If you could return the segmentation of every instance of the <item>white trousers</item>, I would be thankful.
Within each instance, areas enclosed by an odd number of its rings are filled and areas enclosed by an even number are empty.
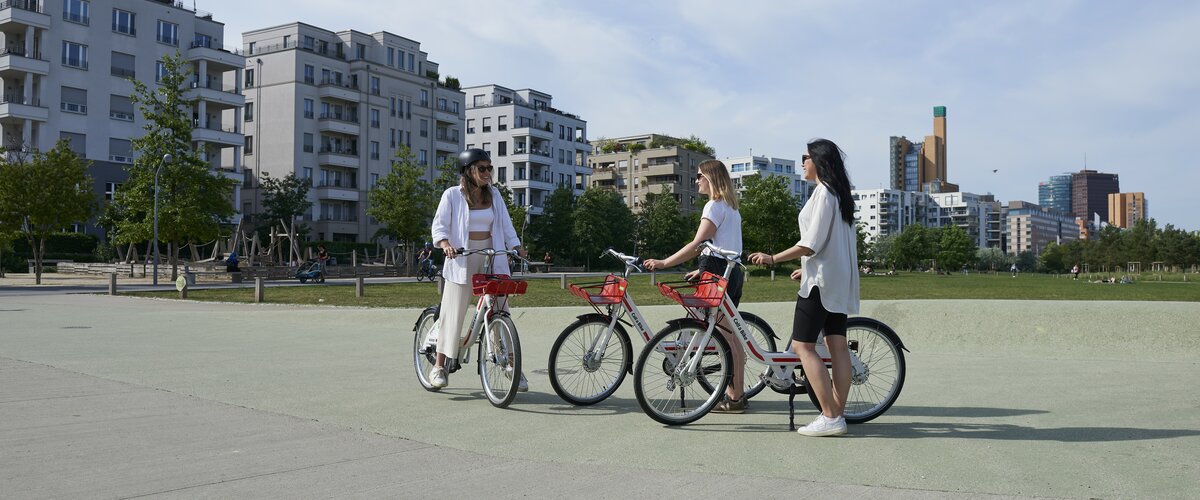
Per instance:
[[[447,281],[444,286],[440,309],[441,330],[438,334],[437,352],[453,359],[458,357],[459,350],[463,341],[463,329],[467,312],[476,302],[477,298],[473,296],[471,284],[459,284]],[[474,254],[465,257],[459,256],[458,259],[466,259],[466,266],[468,281],[473,274],[483,273],[489,257],[482,254]],[[468,240],[468,249],[491,248],[491,239],[485,240]],[[507,310],[507,301],[503,301],[502,310]],[[495,258],[508,258],[505,256],[499,256]]]

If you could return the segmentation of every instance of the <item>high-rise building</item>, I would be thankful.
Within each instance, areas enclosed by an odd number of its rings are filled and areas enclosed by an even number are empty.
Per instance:
[[[920,224],[926,227],[943,227],[954,225],[962,228],[979,248],[1000,246],[1000,205],[991,194],[983,195],[961,192],[927,193],[886,189],[852,190],[855,201],[855,221],[863,225],[868,241],[874,241],[878,238],[901,233],[909,225]]]
[[[1071,214],[1071,188],[1072,174],[1059,175],[1051,176],[1048,181],[1039,183],[1039,204],[1041,207],[1058,211],[1064,214]]]
[[[587,143],[586,122],[577,116],[552,107],[552,95],[532,89],[514,90],[491,84],[464,88],[466,103],[466,147],[478,147],[490,153],[495,171],[494,180],[512,189],[514,205],[528,206],[528,214],[541,215],[546,198],[560,186],[570,189],[577,195],[582,194],[591,172],[586,162],[592,147]]]
[[[1148,205],[1143,192],[1129,192],[1108,194],[1108,220],[1110,224],[1123,228],[1129,228],[1138,220],[1148,219]]]
[[[19,0],[0,3],[0,30],[5,40],[0,58],[0,77],[3,81],[3,98],[0,102],[0,134],[4,148],[12,154],[33,149],[48,150],[63,138],[77,154],[92,162],[89,169],[98,201],[110,201],[128,178],[128,168],[135,156],[130,139],[143,135],[146,121],[130,98],[135,78],[153,88],[163,69],[161,58],[178,52],[189,62],[192,79],[185,96],[196,100],[189,113],[193,119],[193,143],[216,174],[240,180],[242,139],[240,115],[244,102],[239,70],[245,63],[240,51],[223,48],[224,25],[208,13],[189,9],[176,2],[164,0],[65,0],[54,2]],[[100,236],[103,229],[81,220],[75,229]],[[109,75],[104,75],[103,66],[110,66]]]
[[[1007,238],[1006,253],[1014,255],[1027,251],[1040,255],[1041,251],[1050,243],[1064,244],[1079,238],[1079,229],[1075,217],[1052,210],[1024,201],[1010,201],[1006,207],[1005,226]]]
[[[892,136],[889,141],[890,159],[889,179],[891,188],[897,190],[931,192],[949,192],[958,191],[958,186],[949,182],[947,173],[946,136],[947,131],[945,106],[934,106],[934,133],[925,137],[923,142],[915,143],[902,136]]]
[[[1108,195],[1120,192],[1118,174],[1101,173],[1094,170],[1084,170],[1072,173],[1071,188],[1071,213],[1075,217],[1090,221],[1097,213],[1104,222],[1111,222],[1108,218]]]
[[[437,165],[454,161],[463,148],[464,94],[449,82],[439,81],[438,64],[428,59],[419,42],[387,32],[366,33],[350,30],[335,32],[302,23],[292,23],[243,33],[246,54],[247,109],[246,150],[248,168],[244,212],[257,214],[262,212],[262,197],[257,181],[264,173],[276,178],[291,174],[313,181],[309,199],[314,204],[304,219],[311,222],[311,239],[356,242],[367,242],[382,226],[365,215],[370,189],[391,170],[391,160],[402,144],[409,147],[414,159],[424,167],[427,181],[438,176]],[[255,221],[269,225],[275,221]]]
[[[661,194],[664,189],[679,202],[681,210],[685,213],[700,212],[706,200],[697,190],[695,181],[699,163],[714,158],[704,153],[684,148],[682,139],[658,134],[645,134],[598,141],[593,144],[593,154],[587,159],[592,170],[591,187],[616,190],[634,213],[640,211],[642,204]]]
[[[814,185],[804,180],[802,170],[798,172],[795,160],[762,156],[743,156],[726,158],[722,161],[729,170],[730,177],[739,193],[744,190],[743,179],[748,176],[759,176],[763,178],[776,177],[784,178],[793,195],[796,196],[802,206],[812,192]]]

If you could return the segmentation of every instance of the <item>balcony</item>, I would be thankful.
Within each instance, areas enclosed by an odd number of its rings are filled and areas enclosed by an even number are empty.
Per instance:
[[[512,130],[512,134],[514,138],[530,136],[539,138],[553,140],[558,136],[553,132],[540,128],[526,125],[524,126],[514,127]]]
[[[223,87],[221,83],[215,79],[204,81],[191,81],[191,88],[184,93],[184,97],[188,99],[199,99],[215,105],[220,109],[243,107],[245,103],[245,99],[240,90],[233,86]]]
[[[361,128],[358,118],[347,115],[342,115],[331,113],[323,113],[319,115],[318,124],[319,130],[323,132],[330,132],[357,136],[360,132]]]
[[[0,28],[7,28],[11,26],[32,27],[44,29],[49,29],[51,20],[50,16],[46,14],[42,5],[38,0],[10,0],[0,2]]]
[[[327,200],[350,201],[359,201],[361,196],[360,192],[357,188],[330,183],[328,184],[323,184],[313,188],[314,194],[317,199]]]
[[[335,166],[349,168],[359,168],[359,156],[357,150],[345,149],[334,149],[323,147],[318,151],[318,162],[320,165]]]
[[[35,98],[28,101],[21,95],[17,94],[6,94],[0,100],[0,119],[7,118],[25,119],[44,122],[48,121],[49,109],[41,105],[40,101]]]
[[[23,46],[13,46],[0,50],[0,72],[6,73],[12,71],[16,71],[41,75],[49,75],[49,61],[40,57],[40,54],[25,51]]]
[[[203,124],[198,120],[193,120],[192,140],[198,142],[202,142],[227,146],[243,146],[245,142],[242,134],[237,132],[233,126],[223,126],[219,123],[211,121]]]
[[[318,87],[318,95],[323,98],[339,99],[344,101],[357,103],[359,100],[359,91],[357,87],[349,83],[337,80],[322,78]]]
[[[453,112],[450,106],[439,105],[435,108],[434,117],[438,122],[449,123],[458,123],[460,120],[459,114]]]
[[[458,135],[437,134],[436,137],[435,146],[436,150],[441,151],[458,152],[462,149],[460,144]]]
[[[643,166],[641,175],[649,176],[674,175],[678,173],[677,170],[679,165],[678,162],[667,162],[669,163],[653,164],[647,164]]]
[[[245,67],[245,59],[240,50],[222,48],[219,42],[212,40],[205,39],[192,41],[187,52],[187,59],[191,61],[204,60],[209,62],[209,70],[222,72],[239,70]]]

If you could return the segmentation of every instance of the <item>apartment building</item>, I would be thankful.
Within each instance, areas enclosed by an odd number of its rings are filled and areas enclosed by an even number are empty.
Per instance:
[[[881,188],[876,189],[859,189],[851,191],[855,202],[855,221],[863,227],[868,242],[874,242],[880,238],[899,234],[910,225],[924,222],[926,208],[929,202],[928,196],[920,192]]]
[[[490,153],[495,171],[494,179],[512,190],[514,205],[527,206],[529,215],[541,215],[546,199],[559,187],[570,188],[577,196],[582,193],[591,174],[587,161],[591,148],[587,141],[586,122],[576,115],[554,108],[551,94],[531,89],[513,90],[499,85],[489,84],[462,89],[466,99],[466,140],[468,148],[477,147]]]
[[[920,224],[926,227],[943,227],[955,225],[963,229],[979,248],[1000,247],[1002,239],[1000,205],[991,194],[982,195],[962,192],[940,193],[928,193],[880,188],[876,189],[853,190],[856,223],[860,223],[863,227],[869,242],[882,237],[898,234],[911,224]]]
[[[257,181],[264,173],[276,178],[291,174],[312,180],[312,210],[302,218],[310,222],[312,239],[366,243],[381,226],[365,215],[370,189],[391,170],[391,161],[401,144],[408,146],[417,161],[426,167],[425,176],[428,181],[438,176],[438,165],[454,161],[464,145],[464,93],[439,80],[439,68],[420,47],[419,42],[387,32],[366,33],[350,30],[335,32],[303,23],[292,23],[242,33],[247,57],[244,70],[247,90],[245,154],[247,170],[243,209],[248,214],[262,213],[262,196]],[[275,221],[254,221],[266,225]]]
[[[889,177],[891,189],[906,191],[939,192],[953,192],[959,190],[958,186],[948,182],[947,161],[947,127],[945,106],[935,106],[933,110],[933,134],[926,136],[922,142],[909,141],[905,136],[892,136],[889,140]]]
[[[763,156],[747,155],[749,156],[731,157],[722,160],[728,169],[732,180],[739,193],[744,190],[743,179],[747,176],[756,175],[764,178],[771,177],[783,177],[792,193],[798,199],[801,207],[806,202],[815,186],[803,179],[802,168],[797,167],[795,160]]]
[[[587,159],[592,170],[591,187],[616,190],[635,213],[639,212],[643,203],[651,201],[662,192],[663,188],[679,202],[681,210],[684,214],[700,213],[707,199],[698,192],[695,180],[699,163],[714,158],[709,155],[682,147],[683,139],[659,134],[645,134],[608,139],[593,144],[592,156]]]
[[[1129,228],[1138,220],[1148,219],[1148,203],[1143,192],[1127,192],[1125,193],[1114,193],[1108,195],[1108,221],[1113,225],[1123,228]]]
[[[1078,239],[1080,234],[1079,227],[1076,217],[1023,201],[1010,201],[1005,208],[1005,229],[1007,241],[1005,252],[1014,255],[1027,251],[1039,254],[1051,242],[1062,244]]]
[[[191,110],[194,122],[193,143],[216,174],[240,180],[242,136],[239,117],[244,103],[239,76],[245,60],[239,51],[223,48],[224,25],[207,12],[189,9],[175,2],[156,0],[12,0],[0,3],[0,34],[3,38],[0,65],[3,94],[0,104],[0,136],[7,150],[49,149],[60,139],[66,139],[76,152],[91,162],[90,170],[98,200],[111,200],[127,177],[134,155],[130,139],[143,135],[145,120],[130,99],[135,79],[153,87],[163,71],[161,57],[179,52],[191,65],[191,88],[184,96],[198,100]],[[102,230],[90,223],[77,225],[75,229],[102,236]],[[240,206],[239,194],[234,192],[234,207]],[[239,215],[227,222],[236,223]]]

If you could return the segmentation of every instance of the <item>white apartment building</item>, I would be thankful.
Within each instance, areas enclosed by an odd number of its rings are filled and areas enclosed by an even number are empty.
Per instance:
[[[240,180],[242,139],[239,116],[243,103],[239,73],[245,58],[236,50],[223,49],[224,25],[205,12],[192,10],[170,0],[13,0],[0,2],[0,35],[3,39],[0,66],[3,94],[0,103],[0,135],[7,150],[50,149],[60,139],[67,139],[76,152],[93,163],[90,169],[98,199],[110,200],[128,177],[127,167],[133,162],[131,139],[143,135],[145,121],[130,99],[134,86],[130,79],[138,79],[152,88],[162,71],[161,57],[179,52],[191,65],[192,88],[184,96],[198,100],[192,111],[194,123],[193,143],[217,174]],[[103,230],[88,224],[75,228],[100,236]],[[234,207],[241,206],[235,189]],[[240,216],[236,214],[230,222],[236,223]]]
[[[528,214],[541,215],[544,204],[553,191],[561,187],[572,189],[575,195],[581,195],[591,174],[587,161],[591,147],[587,141],[586,122],[577,116],[554,108],[550,94],[531,89],[513,90],[493,84],[463,88],[467,103],[466,120],[466,140],[468,148],[477,147],[490,153],[495,171],[495,180],[513,190],[513,204],[528,207]]]
[[[739,193],[744,190],[742,179],[750,175],[758,175],[763,177],[774,176],[784,177],[794,196],[798,197],[801,207],[806,202],[815,186],[803,179],[802,167],[798,170],[795,160],[762,156],[749,156],[731,157],[722,160],[728,169],[732,180]]]
[[[463,148],[464,93],[439,82],[438,64],[430,61],[418,42],[387,32],[368,34],[352,30],[333,32],[299,22],[244,32],[246,94],[246,152],[247,178],[243,209],[246,213],[260,213],[262,202],[257,180],[265,173],[277,179],[290,173],[312,180],[312,212],[303,216],[311,225],[310,239],[367,242],[381,226],[365,215],[370,189],[391,170],[391,161],[401,143],[408,146],[419,163],[427,165],[426,178],[430,180],[438,175],[437,165],[454,160]],[[267,225],[276,221],[255,221]]]
[[[856,190],[851,191],[856,202],[855,211],[856,222],[862,224],[867,235],[867,241],[871,242],[880,237],[899,234],[909,225],[920,224],[926,227],[944,227],[952,224],[960,227],[968,234],[979,248],[1000,247],[1000,231],[999,203],[994,201],[993,196],[961,192],[939,193],[929,193],[880,188]]]

